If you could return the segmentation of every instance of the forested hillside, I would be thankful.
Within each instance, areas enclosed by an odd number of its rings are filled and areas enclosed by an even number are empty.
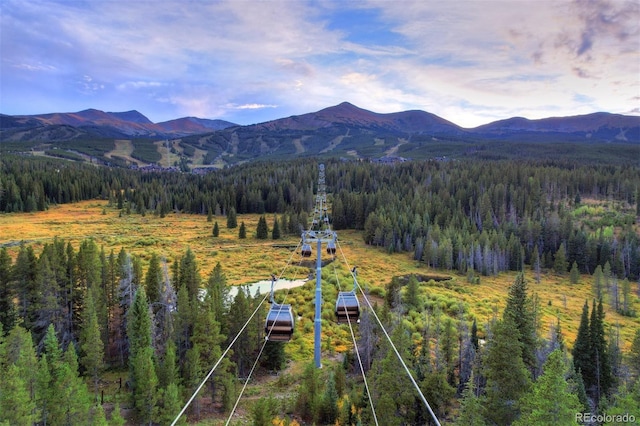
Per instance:
[[[520,269],[522,264],[569,269],[575,263],[580,271],[592,274],[598,265],[609,263],[613,273],[620,278],[637,279],[640,275],[639,240],[634,226],[640,213],[640,173],[637,167],[544,162],[495,161],[473,162],[451,161],[426,161],[389,165],[354,162],[329,162],[326,175],[327,185],[334,196],[332,212],[333,227],[338,230],[348,228],[364,230],[366,243],[392,251],[407,251],[431,266],[464,272],[470,269],[486,274]],[[48,205],[100,198],[139,214],[152,212],[161,216],[173,210],[201,214],[287,213],[290,230],[296,233],[314,207],[315,169],[310,162],[298,161],[290,163],[271,162],[241,166],[201,176],[174,172],[141,172],[43,160],[5,157],[2,161],[0,180],[0,212],[27,212],[46,209]]]
[[[374,312],[365,305],[357,329],[358,354],[352,346],[340,351],[342,362],[332,361],[323,370],[303,366],[276,379],[273,390],[257,399],[247,415],[257,425],[282,424],[374,424],[382,418],[389,425],[433,424],[374,319],[378,316],[442,424],[580,424],[576,412],[618,416],[640,413],[640,328],[636,319],[640,305],[640,238],[637,221],[640,214],[640,173],[637,167],[556,162],[496,161],[424,161],[389,165],[358,162],[326,161],[326,181],[334,230],[359,230],[370,250],[409,257],[419,266],[458,277],[442,283],[460,292],[486,278],[509,273],[514,277],[502,307],[488,324],[478,324],[462,304],[446,306],[424,296],[425,283],[416,276],[396,277],[373,292]],[[189,408],[190,419],[228,416],[257,355],[263,341],[265,308],[260,297],[242,292],[230,299],[223,265],[218,262],[209,274],[203,274],[191,249],[168,261],[152,251],[144,261],[124,249],[107,251],[90,238],[75,246],[61,236],[38,246],[8,240],[0,250],[0,367],[0,424],[125,424],[154,424],[170,424],[209,369],[237,337],[238,341]],[[254,238],[286,238],[294,243],[313,213],[318,173],[315,161],[269,162],[239,166],[201,176],[176,172],[146,172],[93,166],[54,160],[4,156],[0,161],[0,211],[16,216],[62,204],[99,198],[122,215],[152,215],[155,221],[177,212],[227,219],[223,226],[242,242],[243,214],[279,217],[270,230],[258,229]],[[540,304],[528,284],[545,280],[547,274],[565,278],[577,288],[580,275],[591,279],[575,341],[566,342],[559,321],[548,336],[540,332]],[[278,371],[287,367],[284,344],[269,342],[259,360],[263,371]],[[625,351],[607,315],[634,319],[633,342]],[[103,398],[105,379],[113,372],[123,372],[126,400]],[[301,348],[309,327],[300,327],[289,344]],[[322,282],[333,285],[338,277],[323,269]],[[293,290],[293,300],[310,302]],[[257,308],[258,312],[242,332],[245,322]],[[335,356],[329,342],[322,349]],[[337,325],[328,327],[336,340]],[[216,239],[217,220],[210,235]]]

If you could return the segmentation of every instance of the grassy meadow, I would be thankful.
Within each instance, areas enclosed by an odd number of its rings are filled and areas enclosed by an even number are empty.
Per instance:
[[[259,215],[238,215],[238,225],[244,221],[247,231],[247,239],[238,239],[238,228],[226,229],[226,217],[215,217],[208,223],[206,216],[177,213],[172,213],[163,218],[154,215],[122,214],[102,199],[56,206],[44,212],[13,214],[0,214],[0,246],[7,246],[14,259],[22,242],[32,245],[38,254],[43,245],[57,237],[70,242],[77,248],[82,240],[91,238],[109,254],[112,249],[116,254],[121,248],[142,258],[146,271],[146,262],[154,252],[166,258],[169,263],[182,256],[189,246],[197,258],[201,275],[205,281],[216,263],[220,263],[230,285],[248,284],[269,278],[272,273],[287,279],[302,279],[315,269],[315,246],[312,257],[303,260],[295,248],[301,238],[293,236],[277,240],[259,240],[254,237]],[[350,289],[353,284],[349,274],[349,269],[357,264],[359,285],[369,291],[371,303],[381,303],[385,285],[395,276],[417,274],[427,277],[421,285],[421,292],[430,312],[440,312],[470,321],[475,317],[482,335],[487,321],[502,314],[508,289],[515,277],[515,273],[504,273],[494,277],[480,277],[480,284],[468,284],[466,277],[451,271],[433,270],[413,260],[408,253],[387,254],[385,250],[366,246],[359,231],[340,231],[337,256],[323,268],[323,325],[323,344],[329,352],[342,352],[352,346],[348,327],[333,323],[333,307],[338,286],[345,290]],[[540,336],[547,337],[552,323],[559,319],[567,346],[571,347],[575,338],[584,301],[593,299],[591,276],[583,275],[577,285],[570,284],[569,275],[543,274],[541,282],[536,284],[531,271],[527,276],[530,292],[536,295],[540,313]],[[279,299],[293,304],[299,318],[294,339],[287,347],[287,352],[296,359],[313,359],[313,303],[315,282],[311,281],[302,287],[278,294]],[[610,330],[619,330],[622,351],[630,349],[634,331],[640,326],[640,319],[620,316],[605,303],[605,320]],[[425,315],[411,312],[405,322],[416,337],[427,320]],[[637,284],[632,282],[633,310],[640,312]],[[212,235],[213,223],[217,221],[221,233],[216,239]],[[270,229],[273,224],[273,215],[266,215]]]

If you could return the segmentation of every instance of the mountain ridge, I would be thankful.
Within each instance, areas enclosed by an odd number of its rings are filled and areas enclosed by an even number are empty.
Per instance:
[[[111,128],[122,133],[126,136],[143,137],[177,137],[222,130],[233,127],[242,127],[259,131],[301,130],[305,131],[322,129],[337,125],[349,126],[412,134],[428,132],[458,135],[482,135],[490,137],[502,136],[515,132],[558,132],[562,133],[593,132],[603,129],[631,129],[631,137],[627,136],[626,132],[620,131],[612,137],[622,140],[640,141],[640,116],[635,116],[601,112],[571,116],[559,116],[536,119],[521,117],[512,117],[495,121],[471,128],[465,128],[432,113],[420,110],[411,110],[388,113],[379,113],[364,109],[347,102],[343,102],[314,112],[306,113],[243,126],[223,120],[194,117],[183,117],[161,122],[154,123],[143,114],[135,110],[120,112],[106,112],[92,108],[76,112],[64,113],[57,112],[33,115],[10,115],[0,114],[0,129],[15,127],[33,127],[51,125],[64,125],[76,127],[102,126]]]
[[[116,141],[130,141],[131,156],[139,164],[189,164],[194,167],[224,167],[260,159],[288,159],[313,156],[330,156],[350,159],[470,157],[487,158],[525,157],[556,158],[560,153],[569,159],[580,146],[591,145],[589,161],[597,161],[603,151],[601,144],[627,144],[625,156],[627,162],[640,164],[640,117],[601,112],[574,116],[537,119],[513,117],[472,128],[465,128],[429,112],[413,110],[390,113],[378,113],[345,102],[317,111],[244,126],[224,121],[187,117],[154,124],[138,111],[108,112],[92,109],[71,113],[55,113],[32,116],[10,116],[0,114],[0,142],[18,152],[24,152],[25,148],[57,155],[66,155],[60,152],[83,152],[106,164],[113,164],[119,152],[116,148]],[[130,164],[131,158],[121,158],[118,165]]]

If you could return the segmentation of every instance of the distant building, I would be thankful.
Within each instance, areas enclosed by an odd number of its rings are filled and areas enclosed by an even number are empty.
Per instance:
[[[409,161],[409,159],[403,157],[397,156],[385,156],[377,159],[372,159],[371,162],[376,163],[386,164],[390,164],[403,163]]]

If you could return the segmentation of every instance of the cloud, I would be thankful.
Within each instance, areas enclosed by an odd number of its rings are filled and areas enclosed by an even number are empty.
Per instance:
[[[233,105],[229,105],[229,109],[248,110],[262,109],[269,108],[277,108],[277,105],[262,104],[254,103],[250,103],[252,104]]]
[[[92,77],[88,75],[84,75],[81,80],[77,81],[79,88],[80,92],[86,95],[95,93],[105,89],[105,85],[99,82],[94,81]]]
[[[155,88],[166,86],[166,83],[154,81],[128,81],[119,84],[116,86],[118,90],[138,89]]]
[[[28,71],[32,72],[43,71],[47,72],[56,71],[56,67],[47,64],[43,64],[39,62],[39,63],[32,64],[26,63],[14,64],[13,67],[17,69]]]
[[[640,35],[640,4],[635,0],[539,2],[530,0],[446,2],[363,0],[346,2],[278,1],[123,1],[113,0],[82,2],[4,0],[0,18],[3,79],[0,83],[3,93],[17,94],[4,105],[27,105],[16,98],[41,98],[55,93],[60,102],[78,102],[70,97],[80,89],[84,96],[99,94],[112,103],[123,103],[122,109],[148,108],[166,116],[183,114],[230,119],[239,116],[248,121],[261,117],[309,112],[347,100],[374,111],[391,112],[406,109],[423,109],[469,125],[510,113],[519,115],[591,109],[628,110],[635,106],[628,96],[639,91]],[[136,96],[122,96],[129,90]],[[582,93],[590,99],[575,96]]]
[[[275,62],[279,65],[281,69],[296,74],[309,77],[314,75],[314,71],[312,67],[308,64],[304,62],[300,61],[295,61],[291,59],[279,58]]]

